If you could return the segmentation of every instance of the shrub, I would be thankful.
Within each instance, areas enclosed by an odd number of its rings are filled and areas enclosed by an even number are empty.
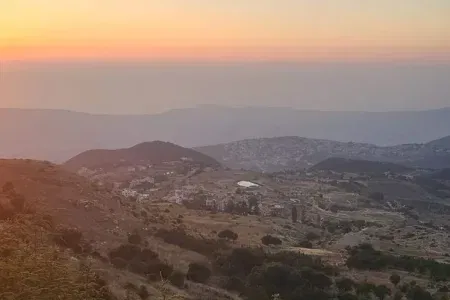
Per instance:
[[[316,240],[320,238],[320,235],[316,234],[318,233],[312,232],[308,232],[306,236],[306,238],[309,242],[310,241]]]
[[[119,257],[113,257],[115,258],[111,259],[111,264],[113,264],[116,268],[121,269],[127,268],[128,262],[123,259]]]
[[[265,259],[265,254],[262,250],[258,249],[244,248],[236,248],[230,252],[224,253],[220,253],[216,258],[216,263],[219,268],[225,273],[230,276],[237,275],[247,276],[255,266],[259,266],[262,265]]]
[[[338,289],[342,292],[348,292],[352,291],[353,287],[355,286],[355,282],[352,280],[348,278],[341,278],[336,280],[336,285]]]
[[[423,289],[419,286],[415,285],[409,290],[407,294],[407,298],[413,300],[433,300],[433,298],[430,293]]]
[[[356,295],[349,293],[342,293],[344,294],[339,294],[337,298],[339,300],[358,300],[358,297]]]
[[[188,272],[186,276],[187,279],[198,283],[204,283],[210,278],[211,274],[211,270],[206,266],[199,263],[191,263],[189,266]]]
[[[142,285],[141,285],[138,292],[139,297],[143,300],[149,299],[148,298],[150,295],[146,287]]]
[[[395,285],[396,286],[397,286],[401,279],[399,275],[395,273],[391,275],[390,278],[391,283]]]
[[[391,294],[391,292],[389,288],[387,286],[383,285],[379,285],[375,287],[374,292],[374,293],[380,300],[384,300],[386,297],[387,296]]]
[[[68,248],[73,250],[73,251],[77,253],[81,253],[82,251],[81,241],[82,239],[82,234],[78,229],[74,228],[61,228],[58,233],[54,235],[53,239],[56,244],[62,247]]]
[[[211,256],[215,252],[219,250],[225,250],[229,248],[229,247],[224,240],[215,240],[202,238],[200,239],[193,236],[189,235],[183,230],[179,229],[173,230],[160,229],[155,235],[157,237],[163,239],[166,243],[176,245],[184,249],[186,249],[202,254],[206,256]]]
[[[169,277],[169,282],[170,280],[171,284],[179,288],[183,288],[184,286],[185,278],[185,274],[179,271],[174,271]]]
[[[221,238],[232,240],[237,240],[238,238],[238,234],[228,229],[227,229],[220,232],[219,231],[218,237]]]
[[[281,245],[282,243],[282,242],[279,238],[269,235],[265,235],[261,240],[262,243],[267,246],[270,245]]]
[[[279,294],[282,299],[317,299],[316,296],[320,299],[328,299],[328,295],[325,291],[330,287],[332,283],[331,279],[322,273],[308,268],[299,269],[282,263],[269,263],[262,266],[254,268],[248,278],[247,286],[255,288],[259,287],[264,290],[267,295]],[[321,294],[316,294],[317,291],[321,291]]]
[[[147,264],[140,259],[140,257],[136,257],[136,258],[128,262],[128,270],[136,274],[147,275],[149,272],[148,268],[148,264]]]
[[[173,268],[167,264],[162,262],[158,260],[151,263],[147,263],[147,270],[146,275],[150,278],[148,279],[153,280],[168,279],[173,272]]]
[[[11,204],[17,212],[22,212],[24,208],[25,202],[25,198],[23,195],[17,194],[15,194],[11,196],[10,202]]]
[[[291,210],[291,218],[293,223],[297,223],[298,217],[298,212],[296,207],[294,205]]]
[[[369,195],[369,198],[375,201],[383,201],[384,199],[384,194],[380,192],[374,192]]]
[[[14,187],[13,183],[8,181],[8,182],[5,183],[2,188],[3,193],[8,194],[15,191],[15,187]]]
[[[141,237],[137,231],[132,232],[134,233],[128,235],[128,241],[130,244],[134,244],[137,245],[141,243],[142,242],[142,238]]]
[[[109,256],[111,260],[116,257],[122,258],[126,261],[131,261],[133,258],[138,257],[141,255],[141,250],[138,246],[130,244],[123,244],[117,248],[111,251],[110,250]]]
[[[246,285],[245,287],[245,283],[243,280],[236,276],[233,276],[228,278],[224,288],[231,291],[235,291],[241,293],[242,293],[245,291]]]
[[[160,261],[156,253],[149,249],[145,249],[141,250],[141,248],[135,245],[129,244],[122,245],[117,248],[110,251],[109,256],[111,263],[118,268],[124,268],[124,264],[132,272],[138,274],[148,276],[150,280],[157,280],[161,279],[161,275],[165,279],[169,277],[173,270],[172,267]]]
[[[444,281],[450,277],[450,265],[444,263],[440,263],[431,259],[420,258],[408,256],[396,256],[375,250],[370,244],[363,244],[349,249],[349,257],[347,260],[347,267],[358,269],[381,270],[387,268],[402,270],[423,274],[428,272],[431,278],[437,281]]]
[[[312,242],[308,241],[309,240],[305,240],[300,242],[295,246],[303,248],[312,249],[313,247],[313,246]]]

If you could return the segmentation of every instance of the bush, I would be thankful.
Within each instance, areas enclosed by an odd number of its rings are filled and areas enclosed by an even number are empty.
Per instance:
[[[420,258],[408,256],[396,256],[375,250],[370,244],[362,244],[360,245],[349,249],[349,256],[346,263],[348,267],[358,269],[380,270],[388,268],[423,274],[428,273],[433,280],[440,281],[446,281],[450,276],[450,265],[444,263],[440,263],[431,259]]]
[[[11,193],[15,191],[15,187],[14,187],[13,183],[8,181],[8,182],[5,183],[2,188],[3,193],[7,194]]]
[[[409,290],[407,294],[407,298],[413,300],[433,300],[433,298],[430,293],[423,289],[419,286],[415,285]]]
[[[62,247],[68,248],[73,250],[76,253],[81,253],[82,251],[81,240],[82,242],[82,234],[78,229],[74,228],[61,228],[58,233],[54,235],[53,239],[56,244]]]
[[[395,285],[396,286],[397,286],[401,279],[399,275],[394,273],[394,274],[391,275],[390,278],[391,283]]]
[[[11,196],[10,202],[11,204],[17,212],[22,212],[24,209],[25,201],[25,197],[22,195],[19,194],[15,194]]]
[[[150,295],[146,287],[142,285],[141,285],[138,292],[139,297],[143,300],[149,299],[148,298]]]
[[[185,278],[185,274],[182,274],[184,273],[178,271],[174,271],[169,277],[169,282],[170,280],[171,284],[179,288],[183,288],[184,286]]]
[[[312,241],[316,240],[320,238],[320,235],[316,234],[318,233],[312,232],[308,232],[306,236],[306,238],[308,241]]]
[[[109,257],[111,260],[116,257],[122,258],[122,259],[126,261],[130,261],[134,258],[136,257],[140,257],[142,252],[141,251],[140,247],[130,244],[124,244],[109,252]]]
[[[369,195],[369,198],[375,201],[383,201],[384,199],[384,194],[380,192],[374,192]]]
[[[219,231],[218,237],[221,238],[232,240],[237,240],[238,238],[238,234],[228,229],[227,229],[220,232]]]
[[[141,243],[142,242],[142,238],[141,237],[137,231],[132,232],[134,233],[128,235],[128,241],[130,244],[134,244],[137,245]]]
[[[261,240],[262,243],[267,246],[270,245],[281,245],[282,243],[282,242],[279,238],[271,236],[272,235],[265,235]]]
[[[131,244],[124,244],[109,252],[109,256],[111,263],[118,268],[124,268],[124,264],[132,272],[138,274],[147,276],[151,280],[160,280],[162,276],[165,280],[169,277],[173,270],[172,267],[160,261],[156,253],[149,249],[142,249],[138,246]]]
[[[296,246],[299,247],[303,248],[312,249],[313,247],[313,246],[312,242],[311,242],[307,240],[299,242]]]
[[[342,293],[344,294],[339,294],[337,298],[339,300],[358,300],[358,297],[356,295],[349,293]]]
[[[171,230],[161,229],[154,235],[157,237],[163,239],[166,243],[175,245],[180,247],[184,249],[190,250],[207,256],[211,256],[215,252],[219,250],[225,250],[229,248],[229,247],[224,240],[215,240],[202,238],[200,239],[187,234],[185,231],[179,229],[177,230]]]
[[[204,283],[210,278],[211,274],[211,270],[206,266],[199,263],[193,263],[189,265],[189,267],[188,272],[186,276],[187,279],[198,283]]]
[[[380,300],[384,300],[386,297],[387,296],[391,294],[391,292],[389,288],[387,286],[383,285],[379,285],[374,289],[374,293]]]
[[[262,265],[265,259],[265,254],[262,250],[258,249],[244,248],[235,248],[231,252],[223,253],[219,254],[216,258],[216,265],[226,274],[230,276],[238,275],[241,276],[247,276],[255,266],[259,266]]]
[[[146,274],[149,278],[151,280],[158,281],[156,280],[164,279],[168,279],[172,273],[173,272],[173,268],[165,263],[162,262],[158,260],[147,264],[147,270]]]
[[[269,263],[262,266],[254,268],[248,278],[247,286],[254,288],[260,288],[264,290],[267,295],[279,294],[282,299],[327,299],[330,297],[326,292],[332,284],[331,279],[322,273],[308,268],[299,269],[291,266],[280,263]],[[319,290],[321,294],[316,294]]]
[[[352,280],[348,278],[341,278],[336,280],[336,285],[340,292],[348,292],[352,291],[354,286],[355,286],[355,282]]]
[[[243,280],[236,276],[233,276],[228,278],[224,288],[231,291],[235,291],[241,293],[242,293],[245,291],[246,285],[245,287],[245,283]]]
[[[113,257],[115,258],[111,259],[111,264],[115,267],[119,269],[125,269],[127,267],[128,263],[128,262],[123,259],[119,257]]]

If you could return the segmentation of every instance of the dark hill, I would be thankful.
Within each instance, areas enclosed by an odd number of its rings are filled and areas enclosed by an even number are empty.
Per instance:
[[[450,180],[450,168],[446,168],[438,171],[430,176],[434,179],[441,180]]]
[[[427,146],[437,148],[450,149],[450,136],[447,136],[440,139],[434,140],[426,144]]]
[[[333,171],[341,173],[367,173],[378,174],[387,172],[400,173],[409,171],[413,169],[400,165],[392,163],[375,161],[361,160],[357,160],[341,158],[329,158],[313,166],[310,170],[324,170]]]
[[[119,166],[154,164],[160,164],[165,162],[176,161],[186,158],[196,164],[214,167],[221,165],[214,159],[197,151],[179,146],[172,143],[159,141],[147,142],[136,145],[130,148],[113,150],[90,150],[82,153],[72,158],[65,163],[65,166],[73,170],[77,170],[83,167],[91,169],[112,167]]]

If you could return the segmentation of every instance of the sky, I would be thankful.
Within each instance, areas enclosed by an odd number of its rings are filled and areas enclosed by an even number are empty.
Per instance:
[[[450,56],[450,1],[446,0],[277,0],[234,0],[222,1],[200,0],[94,0],[8,0],[0,2],[0,54],[2,60],[48,60],[77,59],[128,60],[184,60],[193,61],[242,60],[246,61],[275,60],[289,61],[368,60],[447,60]]]
[[[379,111],[390,110],[423,110],[450,106],[450,0],[231,0],[223,1],[199,0],[0,0],[0,107],[65,109],[97,113],[129,114],[152,113],[204,104],[240,106],[279,106],[303,109]]]

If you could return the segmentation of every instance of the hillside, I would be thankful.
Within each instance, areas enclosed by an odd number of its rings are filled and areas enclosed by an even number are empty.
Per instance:
[[[171,110],[164,113],[152,115],[97,115],[67,111],[49,110],[0,109],[0,135],[2,139],[0,150],[0,156],[6,158],[25,158],[42,159],[57,162],[63,162],[81,152],[91,149],[116,149],[128,147],[143,141],[164,140],[187,147],[220,144],[239,140],[257,138],[267,138],[279,136],[302,136],[310,138],[375,144],[380,145],[392,145],[410,143],[424,143],[450,134],[450,109],[410,112],[340,112],[306,111],[287,108],[268,108],[258,107],[236,108],[209,106],[203,106],[195,108]]]
[[[450,168],[446,168],[438,171],[432,174],[431,177],[434,179],[441,180],[445,180],[450,181]]]
[[[427,144],[428,147],[443,148],[450,149],[450,136],[447,136],[440,139],[434,140],[428,143]]]
[[[447,193],[442,186],[436,188],[446,193],[434,196],[435,188],[426,180],[419,185],[405,178],[381,177],[373,181],[366,176],[354,180],[341,179],[340,174],[282,172],[268,175],[252,172],[207,168],[191,174],[170,174],[165,181],[149,187],[133,184],[147,178],[157,169],[166,170],[166,164],[139,172],[132,172],[133,180],[126,179],[122,182],[107,177],[97,177],[93,182],[50,163],[27,160],[2,160],[0,164],[0,212],[7,208],[16,213],[11,216],[0,215],[1,238],[0,251],[9,258],[0,262],[0,273],[9,272],[8,280],[1,281],[2,291],[19,293],[24,291],[24,286],[17,286],[15,282],[33,278],[32,284],[26,286],[25,292],[34,292],[37,286],[49,295],[65,295],[70,291],[79,297],[58,297],[65,300],[184,299],[212,299],[223,300],[268,299],[275,292],[268,288],[274,286],[290,300],[294,292],[308,295],[297,299],[311,299],[309,287],[319,291],[325,282],[327,299],[333,296],[342,278],[351,278],[357,288],[369,282],[395,290],[389,279],[394,270],[399,273],[404,282],[417,281],[417,285],[427,290],[435,275],[450,279],[450,270],[440,268],[448,261],[449,238],[445,231],[449,228]],[[421,258],[431,259],[426,273],[396,261],[392,254],[404,255],[415,266],[423,266]],[[366,251],[383,264],[375,267],[357,251]],[[286,281],[269,282],[274,275],[296,279],[286,287]],[[123,191],[145,193],[147,197],[121,197]],[[258,187],[244,188],[238,184],[242,181],[256,182]],[[349,248],[369,241],[374,247]],[[262,297],[251,298],[253,289],[264,293]],[[294,220],[293,207],[298,208],[298,220]],[[384,193],[384,199],[373,197],[374,193]],[[98,291],[101,295],[85,296]]]
[[[187,160],[194,164],[198,164],[204,166],[218,167],[220,164],[213,158],[191,149],[181,147],[171,143],[159,141],[147,142],[136,145],[130,148],[114,150],[90,150],[82,153],[72,158],[63,165],[71,170],[78,170],[84,167],[90,169],[97,169],[101,168],[106,169],[121,166],[136,166],[141,165],[146,166],[155,164],[159,164],[176,161]]]
[[[392,163],[386,162],[369,161],[365,160],[359,160],[340,158],[329,158],[313,166],[310,170],[315,171],[332,171],[340,173],[357,173],[376,174],[380,174],[388,172],[395,173],[401,173],[414,170],[413,169],[400,165]]]
[[[428,144],[408,144],[383,147],[371,144],[312,139],[292,136],[290,137],[282,137],[242,140],[230,143],[194,148],[197,150],[216,159],[225,165],[232,168],[241,168],[258,171],[272,172],[277,171],[308,168],[328,158],[335,157],[364,160],[391,162],[411,167],[426,168],[441,168],[450,167],[450,148],[433,147]]]
[[[81,226],[86,232],[95,235],[99,233],[94,230],[100,226],[105,230],[107,227],[113,228],[112,215],[109,210],[121,211],[117,196],[104,188],[95,186],[89,181],[84,178],[65,170],[59,166],[45,162],[29,160],[0,160],[0,187],[9,182],[14,186],[16,191],[23,195],[29,205],[43,214],[49,213],[59,222],[63,222],[69,226]],[[109,227],[108,224],[108,218],[110,220]]]

